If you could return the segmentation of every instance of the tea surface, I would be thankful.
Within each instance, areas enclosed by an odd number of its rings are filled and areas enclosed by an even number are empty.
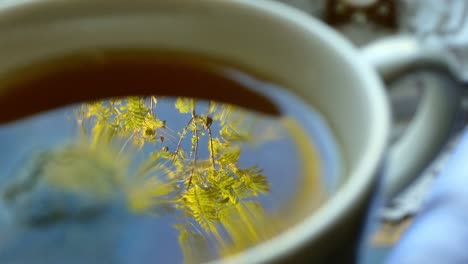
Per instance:
[[[143,57],[139,54],[114,52],[65,59],[23,71],[24,78],[6,80],[9,89],[0,96],[0,153],[2,168],[0,172],[1,188],[0,223],[0,262],[21,263],[48,256],[48,263],[60,263],[65,259],[85,263],[101,263],[106,260],[124,263],[152,263],[151,259],[161,263],[194,263],[227,256],[274,237],[319,207],[338,187],[342,167],[337,146],[329,129],[319,114],[296,97],[269,81],[265,81],[230,66],[215,62],[167,56]]]

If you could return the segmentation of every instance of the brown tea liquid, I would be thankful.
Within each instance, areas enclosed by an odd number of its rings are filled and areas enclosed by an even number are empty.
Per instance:
[[[2,81],[0,93],[0,123],[11,121],[32,114],[70,104],[97,99],[134,95],[181,96],[206,99],[233,104],[274,115],[280,115],[276,105],[263,96],[248,89],[236,81],[220,74],[220,66],[219,62],[188,54],[136,51],[121,51],[102,51],[97,54],[93,53],[78,54],[33,65],[27,68],[18,70]],[[19,101],[21,97],[21,108],[16,107]]]
[[[275,236],[314,211],[338,188],[341,172],[339,152],[331,133],[322,117],[298,98],[279,86],[217,60],[189,55],[143,51],[114,50],[95,53],[84,53],[36,64],[14,72],[0,83],[0,153],[2,168],[0,200],[11,219],[9,224],[3,224],[0,212],[0,229],[4,228],[8,239],[0,242],[0,262],[30,262],[33,256],[9,254],[17,241],[28,238],[29,230],[45,234],[52,228],[69,228],[63,223],[70,223],[76,232],[76,226],[94,231],[97,222],[110,213],[104,209],[120,202],[124,211],[135,217],[149,217],[151,225],[144,237],[130,236],[122,242],[137,248],[138,243],[153,244],[157,262],[199,262],[236,253]],[[109,233],[104,229],[94,232],[86,243],[88,233],[81,233],[55,247],[64,249],[82,243],[85,247],[102,246]],[[35,247],[44,246],[43,252],[48,252],[55,242],[44,235],[30,240]],[[121,225],[121,233],[133,227],[120,216],[113,219]]]

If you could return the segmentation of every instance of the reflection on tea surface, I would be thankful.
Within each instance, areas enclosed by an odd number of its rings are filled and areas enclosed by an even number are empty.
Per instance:
[[[2,147],[2,206],[0,215],[3,237],[0,241],[0,260],[31,260],[42,255],[72,257],[73,247],[89,248],[88,260],[80,258],[80,263],[98,261],[102,262],[117,251],[123,257],[148,261],[147,257],[157,258],[158,263],[193,263],[231,254],[275,236],[294,221],[296,207],[291,205],[298,199],[314,197],[311,201],[323,201],[325,192],[320,178],[319,157],[309,157],[309,168],[304,163],[304,153],[298,143],[300,135],[286,119],[261,114],[230,105],[186,98],[158,97],[152,96],[119,98],[85,103],[36,115],[29,118],[0,126],[0,143]],[[316,185],[305,190],[307,196],[300,196],[304,183]],[[54,250],[58,246],[64,250]]]

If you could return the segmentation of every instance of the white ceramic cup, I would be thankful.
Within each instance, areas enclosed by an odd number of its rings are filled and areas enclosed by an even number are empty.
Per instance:
[[[0,77],[5,77],[14,69],[45,59],[84,49],[129,47],[178,50],[188,52],[205,54],[243,65],[267,76],[272,76],[320,112],[326,119],[339,143],[341,155],[347,166],[343,176],[346,180],[342,187],[318,210],[276,237],[224,260],[227,263],[248,263],[302,260],[310,261],[326,257],[341,243],[352,242],[378,177],[384,167],[388,178],[386,193],[389,198],[405,185],[428,161],[441,143],[452,109],[441,90],[436,88],[426,94],[416,120],[402,140],[393,147],[388,145],[391,128],[391,113],[384,85],[376,69],[388,76],[416,62],[439,62],[436,55],[424,49],[412,37],[397,37],[369,47],[363,54],[342,37],[327,26],[303,13],[279,3],[263,0],[163,0],[155,1],[133,0],[94,1],[78,0],[56,1],[51,0],[25,1],[0,1]]]

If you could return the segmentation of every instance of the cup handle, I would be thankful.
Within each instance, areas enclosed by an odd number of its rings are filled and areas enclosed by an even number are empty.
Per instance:
[[[416,178],[434,157],[443,145],[450,129],[450,123],[458,105],[453,102],[455,100],[442,85],[436,83],[427,87],[423,94],[417,111],[413,120],[407,129],[406,133],[394,144],[390,147],[385,174],[383,192],[384,199],[388,201]],[[397,76],[404,71],[417,66],[422,67],[435,66],[450,69],[450,65],[443,55],[441,47],[426,45],[415,37],[402,35],[382,39],[363,48],[362,52],[366,60],[372,65],[385,80],[389,80]]]

